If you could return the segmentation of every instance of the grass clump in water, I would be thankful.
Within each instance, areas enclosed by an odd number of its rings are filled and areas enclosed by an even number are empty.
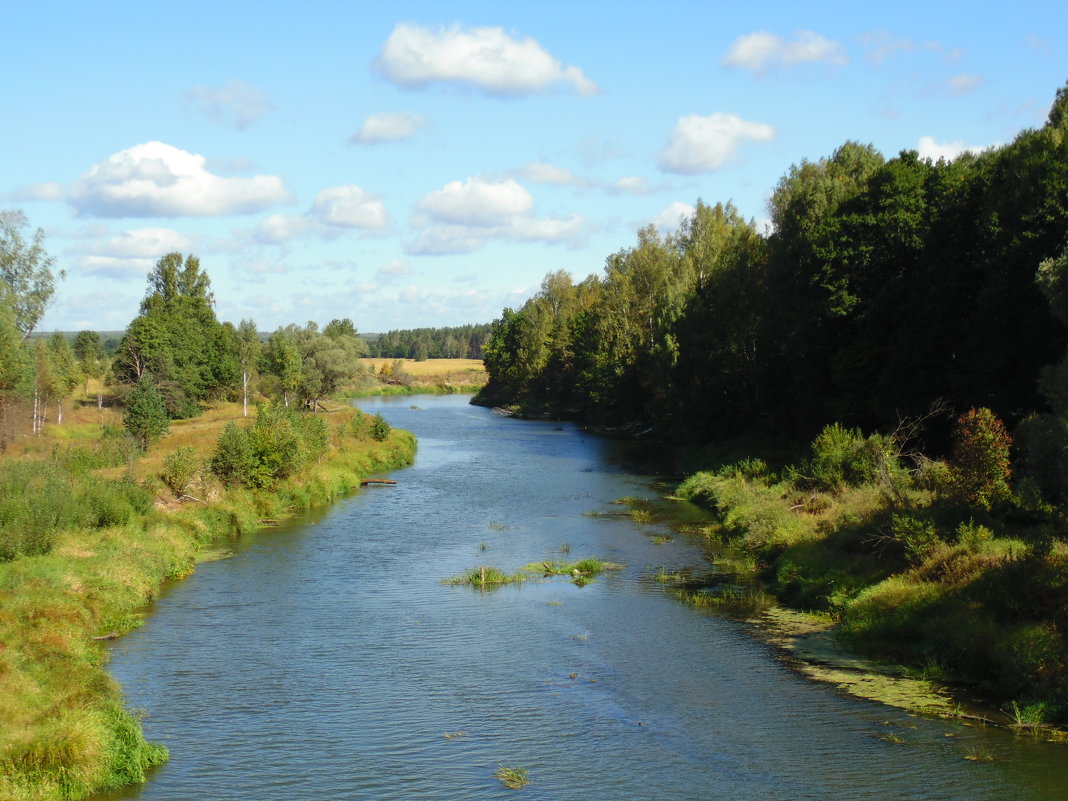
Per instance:
[[[443,582],[449,585],[466,585],[484,589],[499,587],[507,584],[525,582],[526,578],[522,573],[508,574],[498,568],[486,566],[478,566],[458,575],[448,579]]]
[[[542,573],[544,577],[559,576],[570,576],[575,584],[582,586],[603,572],[623,569],[623,565],[604,561],[589,557],[575,562],[567,562],[563,560],[551,559],[540,562],[531,563],[523,567],[522,571],[530,573]]]
[[[503,786],[509,789],[519,789],[529,783],[528,772],[525,768],[517,767],[508,767],[498,762],[498,768],[494,775],[501,782]]]

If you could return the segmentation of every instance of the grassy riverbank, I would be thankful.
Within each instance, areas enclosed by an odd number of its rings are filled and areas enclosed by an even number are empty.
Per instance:
[[[341,394],[346,397],[360,397],[423,394],[448,394],[477,393],[485,384],[488,378],[483,362],[478,359],[428,359],[420,361],[409,359],[364,358],[360,361],[374,378],[373,382],[362,381],[344,390]]]
[[[411,463],[416,441],[409,433],[393,429],[382,442],[362,435],[351,420],[362,413],[346,407],[320,416],[326,423],[328,442],[319,459],[268,489],[226,488],[203,468],[228,420],[241,420],[241,406],[221,403],[195,419],[173,423],[171,433],[142,456],[122,450],[108,428],[93,421],[96,409],[29,442],[17,457],[4,459],[0,511],[4,541],[19,535],[14,557],[0,563],[0,730],[0,797],[11,801],[82,798],[94,792],[144,780],[146,769],[167,759],[165,748],[144,741],[136,715],[124,708],[120,689],[106,672],[106,640],[139,626],[147,603],[157,596],[164,581],[186,577],[205,553],[263,524],[333,500],[355,488],[366,475]],[[180,500],[160,481],[170,457],[181,448],[194,455],[195,471]],[[11,484],[22,476],[24,488]]]
[[[1042,510],[1009,493],[987,504],[966,497],[963,467],[922,459],[909,465],[890,438],[863,435],[836,426],[824,430],[808,457],[775,470],[759,459],[748,459],[696,474],[681,486],[678,494],[716,510],[720,524],[712,534],[746,552],[769,591],[792,608],[818,612],[837,624],[837,637],[848,646],[878,658],[908,666],[924,677],[971,684],[999,705],[1019,728],[1036,728],[1068,720],[1068,599],[1064,595],[1068,570],[1068,545],[1055,538]]]

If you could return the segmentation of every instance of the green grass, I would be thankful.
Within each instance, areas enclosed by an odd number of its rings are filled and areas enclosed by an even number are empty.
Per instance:
[[[163,582],[191,574],[201,551],[212,550],[261,525],[262,520],[283,518],[311,505],[326,504],[358,485],[360,477],[411,462],[415,441],[407,432],[394,431],[385,443],[337,441],[322,460],[270,493],[208,487],[210,504],[177,504],[162,495],[155,502],[142,486],[49,462],[49,449],[0,465],[0,504],[10,516],[25,488],[56,485],[39,496],[37,512],[51,512],[47,547],[0,562],[0,762],[0,798],[10,801],[74,799],[143,780],[147,770],[167,759],[165,748],[145,742],[138,719],[123,707],[120,690],[105,671],[105,641],[92,638],[123,633],[139,625],[145,605],[158,596]],[[155,450],[133,468],[144,478],[153,475],[143,462],[162,464],[162,456]],[[15,481],[24,471],[31,475],[31,484]]]
[[[509,789],[518,789],[523,787],[529,783],[528,772],[525,768],[517,767],[508,767],[498,762],[498,768],[495,772],[495,776],[501,783],[505,787]]]
[[[498,568],[487,566],[478,566],[456,576],[446,579],[443,583],[450,585],[462,585],[475,587],[481,589],[488,589],[525,581],[527,577],[523,573],[508,574]]]

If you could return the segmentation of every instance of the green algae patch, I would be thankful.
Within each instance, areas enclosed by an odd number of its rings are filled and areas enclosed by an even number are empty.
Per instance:
[[[878,702],[913,713],[945,717],[972,719],[993,723],[998,722],[995,715],[978,709],[967,710],[963,702],[946,687],[929,680],[909,676],[903,668],[870,660],[849,651],[840,645],[835,638],[837,624],[825,616],[810,614],[773,606],[749,620],[761,638],[780,649],[787,662],[801,674],[811,679],[835,685],[839,690],[859,698]]]

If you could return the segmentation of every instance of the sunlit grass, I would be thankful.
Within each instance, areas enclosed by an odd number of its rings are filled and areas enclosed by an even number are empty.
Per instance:
[[[498,762],[498,768],[494,775],[501,782],[503,786],[509,789],[519,789],[529,783],[528,772],[525,768],[517,767],[508,767]]]

